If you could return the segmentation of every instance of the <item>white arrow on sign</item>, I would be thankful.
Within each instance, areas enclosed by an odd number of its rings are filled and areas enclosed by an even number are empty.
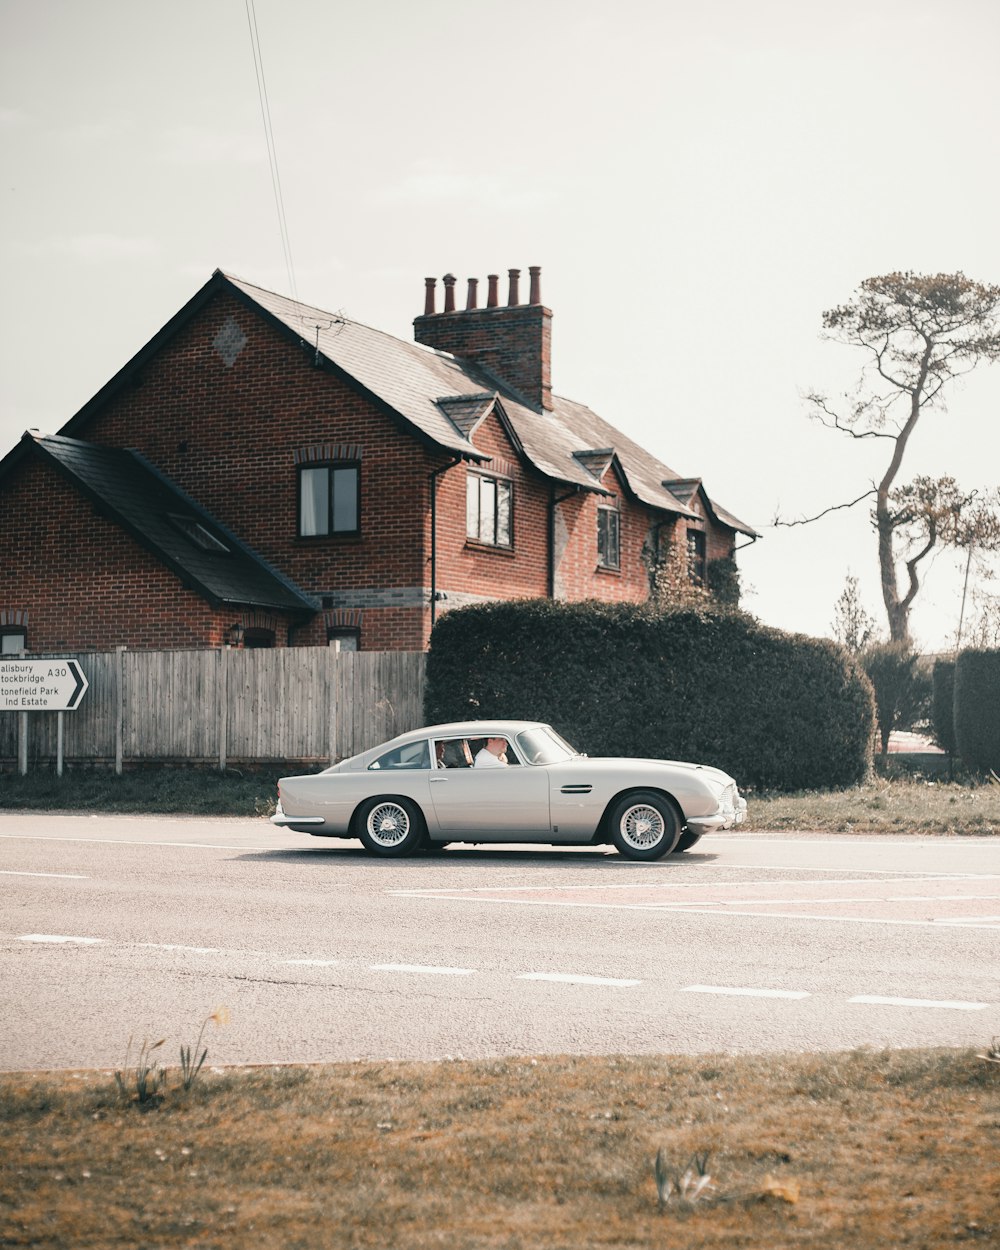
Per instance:
[[[83,672],[78,661],[71,659],[9,659],[0,660],[0,711],[60,711],[76,709],[90,684]]]

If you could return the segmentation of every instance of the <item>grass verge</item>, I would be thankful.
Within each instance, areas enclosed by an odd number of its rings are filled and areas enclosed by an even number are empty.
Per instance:
[[[750,795],[746,829],[756,831],[806,830],[836,833],[914,833],[922,835],[1000,835],[1000,785],[893,777],[879,778],[866,785],[835,792],[813,792],[791,795]],[[4,810],[66,810],[129,813],[254,816],[265,817],[274,812],[277,779],[285,770],[217,773],[209,770],[159,768],[125,773],[120,777],[100,771],[72,771],[59,778],[53,772],[37,771],[23,778],[6,772],[0,778]]]
[[[912,1245],[930,1250],[999,1243],[997,1133],[1000,1122],[1000,1067],[966,1052],[933,1050],[778,1056],[550,1058],[428,1064],[372,1063],[204,1074],[188,1092],[174,1076],[149,1111],[119,1097],[109,1073],[0,1077],[5,1142],[0,1169],[0,1246],[63,1247],[299,1247],[481,1250],[585,1250],[589,1247],[807,1247],[813,1250]],[[659,1205],[653,1166],[658,1153],[667,1168],[707,1154],[711,1182],[696,1202]]]

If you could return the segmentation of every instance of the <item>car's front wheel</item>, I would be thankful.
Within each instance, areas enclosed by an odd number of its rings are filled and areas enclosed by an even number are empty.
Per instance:
[[[678,842],[681,826],[675,809],[670,801],[658,793],[639,791],[625,796],[616,803],[611,814],[610,828],[612,839],[619,852],[627,858],[638,860],[656,860],[671,853]]]
[[[423,817],[414,803],[403,797],[380,797],[366,802],[358,812],[358,831],[360,839],[370,853],[384,857],[407,855],[418,849],[424,839],[425,829]]]

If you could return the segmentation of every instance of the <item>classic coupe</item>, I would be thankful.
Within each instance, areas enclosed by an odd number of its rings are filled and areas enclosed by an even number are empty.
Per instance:
[[[387,858],[456,843],[508,842],[577,845],[613,844],[624,857],[648,861],[692,848],[704,832],[729,828],[745,819],[746,804],[731,776],[711,766],[654,759],[590,758],[574,750],[552,727],[535,721],[464,721],[411,731],[315,774],[282,777],[273,824],[320,837],[359,839],[370,853]]]

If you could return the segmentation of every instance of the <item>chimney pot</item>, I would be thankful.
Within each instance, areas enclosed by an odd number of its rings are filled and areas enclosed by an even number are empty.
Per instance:
[[[468,285],[467,310],[477,309],[477,294],[478,278],[468,278]]]
[[[436,299],[435,295],[436,283],[436,278],[428,276],[425,280],[425,304],[424,315],[434,315]]]
[[[488,286],[487,307],[498,307],[498,289],[499,275],[491,273],[488,277]]]
[[[509,281],[509,289],[508,306],[515,306],[519,304],[519,293],[518,289],[520,269],[508,269]]]
[[[541,303],[540,286],[540,274],[541,270],[540,266],[529,266],[530,284],[529,304],[536,305]]]
[[[454,275],[450,274],[446,274],[443,279],[445,287],[445,300],[444,313],[455,312],[455,287],[456,279]]]

